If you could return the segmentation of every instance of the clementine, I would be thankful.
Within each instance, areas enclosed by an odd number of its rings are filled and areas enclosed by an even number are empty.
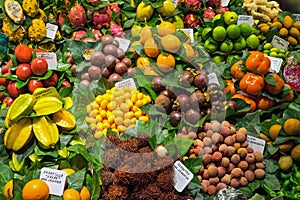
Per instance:
[[[47,200],[50,194],[50,191],[48,185],[43,181],[39,179],[34,179],[26,183],[22,190],[22,196],[23,200]]]
[[[73,189],[66,189],[63,194],[63,199],[66,200],[81,200],[81,198],[80,194],[77,190]]]
[[[80,192],[80,194],[81,200],[90,200],[90,193],[87,187],[85,186],[83,186]]]

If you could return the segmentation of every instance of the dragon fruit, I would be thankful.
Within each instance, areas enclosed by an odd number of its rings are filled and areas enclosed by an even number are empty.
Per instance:
[[[99,28],[100,30],[103,27],[107,28],[111,25],[110,24],[112,17],[112,12],[109,5],[99,10],[95,10],[93,13],[93,24]]]
[[[99,0],[87,0],[87,3],[93,6],[95,6],[99,5],[101,1]]]
[[[209,6],[213,7],[217,7],[221,6],[221,0],[209,0],[208,3]]]
[[[111,23],[110,28],[111,31],[114,37],[116,37],[125,38],[125,34],[121,26],[115,23]]]
[[[192,13],[190,13],[186,15],[184,19],[184,24],[189,28],[193,28],[199,26],[201,23],[198,17],[196,17],[198,16]]]
[[[212,18],[216,15],[214,11],[215,10],[213,10],[209,8],[208,8],[204,10],[203,14],[203,18]]]
[[[92,31],[95,37],[96,41],[100,40],[102,35],[103,34],[99,31],[101,30],[95,29],[92,30]]]
[[[202,1],[200,0],[184,0],[185,6],[187,8],[193,10],[200,9],[202,5]]]
[[[218,14],[222,14],[230,10],[229,9],[228,7],[221,7],[223,6],[219,7],[220,8],[216,10],[217,15]]]
[[[73,28],[84,27],[87,21],[86,14],[84,7],[80,5],[75,5],[77,6],[72,7],[69,13],[68,17],[71,23]]]
[[[67,19],[67,15],[65,13],[61,12],[60,14],[59,12],[58,19],[58,25],[61,29],[63,23],[65,19],[66,17]]]
[[[110,6],[111,10],[117,13],[117,14],[119,18],[121,14],[121,10],[117,3],[111,3]]]
[[[71,2],[69,0],[65,0],[65,4],[66,10],[69,10],[71,7]]]
[[[83,30],[79,30],[73,33],[71,39],[76,40],[85,40],[90,39],[90,41],[97,41],[101,39],[102,33],[97,29],[92,29],[92,33],[94,34],[95,38],[96,39],[92,38],[86,38],[87,31]]]

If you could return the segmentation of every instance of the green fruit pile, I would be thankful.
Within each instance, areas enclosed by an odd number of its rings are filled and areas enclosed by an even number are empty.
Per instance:
[[[288,51],[286,51],[286,50],[274,47],[273,46],[271,43],[265,43],[263,47],[264,50],[263,51],[264,55],[267,56],[275,57],[285,59],[288,53]]]
[[[204,47],[208,53],[214,53],[218,51],[225,53],[229,53],[235,51],[239,51],[245,48],[249,48],[250,50],[254,50],[258,48],[259,44],[259,40],[257,36],[253,34],[253,30],[251,26],[246,23],[242,23],[239,25],[237,25],[238,18],[238,14],[234,12],[230,11],[223,14],[219,14],[214,17],[211,22],[207,27],[202,30],[201,36],[204,43]]]

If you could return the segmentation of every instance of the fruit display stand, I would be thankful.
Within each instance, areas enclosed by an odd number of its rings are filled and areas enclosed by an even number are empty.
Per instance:
[[[300,199],[300,116],[299,111],[300,11],[294,10],[284,10],[291,2],[260,0],[177,0],[161,0],[155,1],[143,0],[109,1],[91,0],[73,1],[0,0],[0,43],[1,66],[0,87],[1,108],[0,113],[0,199],[106,200],[131,199],[183,200],[192,199]]]

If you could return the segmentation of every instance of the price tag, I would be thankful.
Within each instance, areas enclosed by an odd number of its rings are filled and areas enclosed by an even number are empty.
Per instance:
[[[184,31],[185,32],[190,36],[191,42],[192,44],[194,41],[194,30],[192,29],[178,29]]]
[[[293,14],[296,19],[296,22],[300,22],[300,14]]]
[[[266,141],[265,143],[265,140],[260,139],[249,135],[247,135],[247,142],[250,144],[248,145],[254,149],[254,151],[259,151],[263,153]]]
[[[190,182],[193,178],[193,174],[179,161],[176,161],[174,164],[174,168],[175,184],[175,188],[178,192],[182,192],[184,189]]]
[[[279,71],[280,71],[283,60],[284,59],[269,56],[265,56],[268,57],[270,59],[271,63],[271,65],[269,69],[269,72],[279,73]]]
[[[50,88],[45,88],[37,92],[34,92],[33,97],[34,95],[35,100],[37,100],[43,97],[55,97],[62,101],[62,97],[60,95],[54,87],[48,87]]]
[[[212,73],[208,75],[208,80],[209,78],[208,84],[218,84],[216,85],[220,86],[220,84],[218,80],[217,75],[214,73]]]
[[[227,7],[230,1],[231,0],[221,0],[221,6],[223,7]]]
[[[237,25],[239,25],[243,23],[248,23],[251,27],[253,23],[253,16],[247,15],[239,15],[238,18]]]
[[[137,89],[135,83],[134,79],[133,78],[129,78],[124,80],[123,80],[116,83],[115,86],[118,88],[123,88],[127,87]]]
[[[114,38],[119,42],[119,48],[123,49],[125,53],[128,49],[130,44],[130,40],[125,39],[117,37]]]
[[[275,47],[282,49],[287,50],[289,43],[288,41],[287,43],[287,41],[283,39],[278,36],[274,35],[274,36],[271,42],[272,46]]]
[[[64,189],[65,185],[66,177],[67,176],[66,172],[45,167],[41,169],[40,180],[41,180],[45,181],[47,185],[48,185],[50,190],[50,194],[58,196],[62,196],[63,194]]]
[[[46,26],[46,32],[47,30],[46,35],[46,37],[51,39],[55,39],[55,36],[58,29],[58,26],[53,24],[47,23]]]
[[[172,0],[172,2],[174,5],[176,7],[178,3],[178,0]]]
[[[37,57],[41,57],[43,58],[47,61],[48,65],[48,69],[56,69],[58,65],[57,62],[57,58],[56,53],[52,52],[37,52],[36,55]]]

